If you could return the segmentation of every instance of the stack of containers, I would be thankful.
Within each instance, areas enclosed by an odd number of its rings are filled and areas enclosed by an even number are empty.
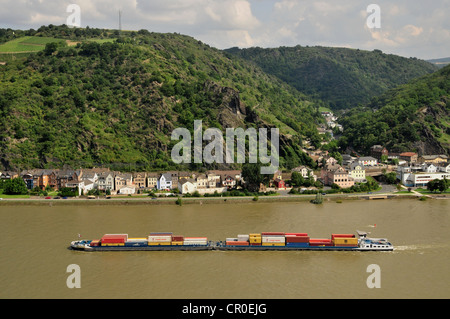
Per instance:
[[[262,236],[262,246],[285,246],[285,233],[275,232],[265,232],[261,234]]]
[[[100,246],[100,240],[92,240],[90,244],[91,247],[96,247]]]
[[[261,246],[262,244],[262,235],[260,234],[250,234],[249,237],[249,244],[252,246]]]
[[[229,246],[248,246],[249,244],[249,235],[238,235],[238,237],[236,238],[226,238],[226,245]]]
[[[183,242],[185,246],[206,246],[207,244],[207,237],[185,237]]]
[[[128,239],[128,235],[126,234],[107,234],[103,236],[101,240],[101,246],[125,246],[125,243]]]
[[[343,247],[357,247],[358,245],[358,239],[352,234],[333,234],[331,235],[332,241],[334,246]]]
[[[128,238],[128,239],[125,243],[125,247],[144,247],[148,245],[148,242],[147,238]]]
[[[151,246],[170,246],[172,243],[172,233],[150,233],[150,235],[148,237],[148,245]]]
[[[184,237],[182,236],[172,236],[172,245],[183,245]]]
[[[285,237],[286,241],[286,246],[291,247],[298,247],[302,248],[305,247],[309,247],[310,238],[307,233],[286,233]]]
[[[310,239],[309,246],[313,247],[326,246],[333,246],[333,243],[331,239]]]

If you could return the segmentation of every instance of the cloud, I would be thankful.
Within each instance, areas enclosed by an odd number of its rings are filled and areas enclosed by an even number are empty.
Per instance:
[[[220,49],[235,46],[247,47],[252,46],[270,47],[304,45],[347,46],[369,50],[378,49],[395,54],[425,58],[449,56],[450,49],[450,0],[435,0],[428,2],[413,0],[376,0],[380,7],[382,28],[373,30],[367,28],[366,21],[368,14],[366,9],[370,2],[364,3],[358,0],[319,0],[315,1],[303,0],[94,0],[69,0],[65,1],[49,0],[30,1],[26,0],[0,0],[0,27],[26,29],[39,27],[45,24],[64,24],[67,18],[66,7],[71,3],[76,3],[82,8],[81,26],[118,29],[118,10],[122,11],[122,29],[131,30],[146,29],[157,32],[177,32],[190,35]]]

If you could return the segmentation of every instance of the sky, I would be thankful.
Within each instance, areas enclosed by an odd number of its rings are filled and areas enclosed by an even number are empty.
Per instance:
[[[136,30],[145,29],[155,32],[175,32],[191,36],[218,49],[223,49],[237,46],[241,48],[255,47],[304,46],[321,46],[344,47],[366,50],[379,49],[386,53],[423,59],[450,57],[450,0],[418,1],[414,0],[273,0],[83,0],[0,0],[0,28],[25,29],[36,29],[43,25],[53,24],[57,25],[66,24],[71,12],[67,13],[67,7],[71,4],[77,4],[80,8],[80,27],[88,27],[115,29],[119,27],[119,9],[122,13],[122,30]],[[377,5],[377,10],[367,10],[371,4]]]

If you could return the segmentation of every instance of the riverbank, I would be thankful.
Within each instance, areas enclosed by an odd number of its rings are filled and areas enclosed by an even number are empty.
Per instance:
[[[23,206],[69,206],[73,205],[94,206],[119,205],[195,205],[214,204],[259,203],[288,202],[308,202],[315,198],[315,195],[279,195],[281,196],[242,197],[189,197],[185,198],[181,197],[179,201],[177,197],[156,198],[144,197],[130,197],[112,198],[108,199],[104,198],[89,199],[85,198],[67,199],[36,199],[32,198],[26,199],[4,199],[0,201],[0,206],[22,205]],[[417,200],[421,198],[415,194],[379,194],[375,195],[367,194],[335,194],[323,196],[323,203],[332,202],[339,203],[344,201],[355,200],[365,201],[397,199],[412,199]],[[450,199],[449,195],[437,195],[435,196],[427,196],[427,199]]]

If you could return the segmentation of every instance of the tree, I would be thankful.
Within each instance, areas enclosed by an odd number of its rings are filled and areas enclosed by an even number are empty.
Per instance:
[[[397,177],[395,172],[392,172],[384,175],[386,183],[391,184],[395,184],[397,180]]]
[[[266,184],[270,181],[269,180],[273,177],[273,175],[261,174],[261,170],[262,164],[258,163],[257,164],[253,164],[247,163],[248,164],[243,164],[242,171],[242,178],[244,179],[245,183],[247,189],[251,191],[258,191],[261,183]]]
[[[442,193],[443,192],[447,189],[447,182],[444,180],[435,179],[435,180],[429,182],[427,187],[430,191],[434,192],[438,191]]]
[[[14,179],[7,181],[5,186],[4,189],[4,193],[10,195],[24,195],[28,193],[28,190],[24,181],[20,178],[14,178]]]
[[[303,177],[301,173],[294,171],[293,173],[292,171],[291,181],[293,185],[293,186],[300,187],[298,186],[303,186],[304,182],[305,182]]]

